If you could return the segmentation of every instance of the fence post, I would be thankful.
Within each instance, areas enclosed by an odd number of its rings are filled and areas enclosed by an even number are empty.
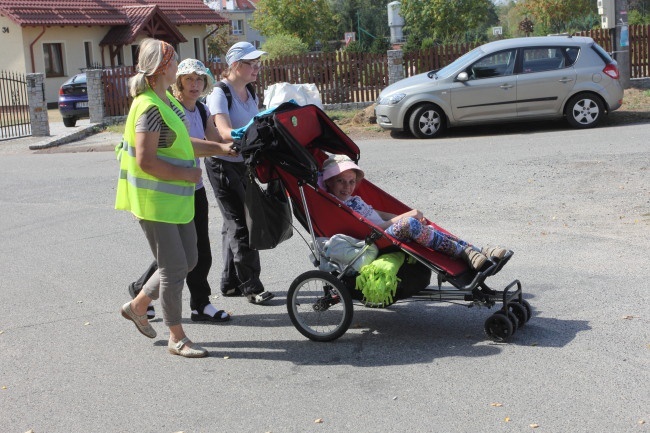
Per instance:
[[[404,78],[403,55],[402,50],[387,50],[388,74],[389,74],[388,81],[389,85],[394,83]]]
[[[92,69],[86,71],[87,83],[87,89],[89,105],[89,109],[90,123],[102,123],[104,119],[104,90],[102,82],[102,69]]]
[[[50,132],[47,105],[44,95],[44,73],[28,73],[26,77],[31,128],[32,136],[49,136]]]

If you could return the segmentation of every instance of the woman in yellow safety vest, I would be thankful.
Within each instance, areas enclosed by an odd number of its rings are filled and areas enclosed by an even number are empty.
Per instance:
[[[153,39],[144,39],[139,46],[137,74],[129,80],[129,90],[134,99],[127,118],[123,140],[117,150],[120,167],[115,208],[132,212],[138,218],[158,265],[158,269],[151,277],[145,288],[132,301],[122,305],[121,312],[123,317],[133,322],[141,333],[150,338],[156,338],[156,332],[147,320],[146,310],[151,301],[160,298],[164,322],[170,329],[168,349],[171,353],[187,357],[205,357],[209,352],[188,340],[181,323],[182,291],[187,274],[197,263],[197,238],[193,222],[195,184],[201,179],[201,169],[195,166],[195,156],[220,155],[235,155],[228,144],[190,139],[182,105],[166,90],[175,82],[178,61],[176,52],[169,43]]]

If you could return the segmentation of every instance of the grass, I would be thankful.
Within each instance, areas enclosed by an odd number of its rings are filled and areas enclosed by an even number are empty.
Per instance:
[[[329,118],[336,122],[345,123],[351,121],[353,117],[357,114],[357,110],[326,110],[325,112]]]

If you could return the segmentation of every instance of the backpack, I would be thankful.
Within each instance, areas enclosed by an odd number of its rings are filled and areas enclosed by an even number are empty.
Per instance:
[[[224,93],[227,99],[228,105],[228,110],[230,110],[232,103],[232,95],[230,89],[228,85],[222,81],[217,81],[216,86],[220,88]],[[256,98],[256,93],[255,88],[252,83],[247,83],[246,88],[254,99]]]

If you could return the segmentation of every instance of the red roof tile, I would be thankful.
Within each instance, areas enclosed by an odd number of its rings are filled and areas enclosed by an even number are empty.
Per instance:
[[[157,5],[174,25],[209,24],[219,24],[228,23],[225,19],[205,5],[202,0],[0,0],[0,14],[7,16],[15,22],[23,26],[53,26],[129,25],[129,20],[124,8],[128,6],[142,6]]]

